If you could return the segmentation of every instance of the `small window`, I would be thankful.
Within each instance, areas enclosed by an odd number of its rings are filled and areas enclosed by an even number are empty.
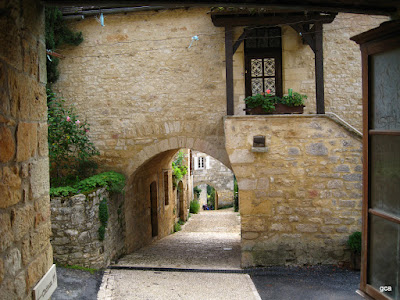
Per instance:
[[[203,157],[199,157],[198,160],[198,169],[204,169],[205,167],[205,158]]]
[[[169,205],[169,180],[168,171],[165,171],[164,174],[164,193],[165,201],[165,205]]]
[[[253,147],[265,147],[265,136],[254,136],[253,139]]]

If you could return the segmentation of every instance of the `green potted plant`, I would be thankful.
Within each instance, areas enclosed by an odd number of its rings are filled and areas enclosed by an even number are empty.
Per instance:
[[[278,102],[278,97],[270,95],[270,90],[267,90],[266,94],[262,93],[263,94],[257,94],[253,96],[250,96],[244,99],[245,102],[247,107],[246,111],[253,115],[260,114],[266,114],[271,113],[275,110],[275,106]]]
[[[355,270],[360,270],[361,262],[361,239],[362,235],[361,232],[354,232],[354,233],[350,235],[347,244],[350,248],[351,252],[351,256],[350,267]]]
[[[276,112],[279,113],[303,113],[304,105],[304,100],[307,99],[307,96],[296,92],[293,92],[290,88],[289,91],[288,95],[282,97],[276,107]]]
[[[244,99],[247,108],[245,110],[251,115],[276,114],[284,114],[299,113],[303,113],[304,105],[304,100],[307,96],[292,91],[292,89],[289,89],[289,94],[281,98],[280,97],[271,95],[271,91],[267,90],[265,94],[263,93],[248,97]]]

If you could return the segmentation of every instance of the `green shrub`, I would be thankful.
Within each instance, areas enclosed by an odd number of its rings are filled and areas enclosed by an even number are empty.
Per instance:
[[[199,201],[195,200],[194,200],[190,202],[190,213],[196,214],[198,213],[200,209],[200,205]]]
[[[98,165],[90,158],[100,154],[91,141],[90,141],[88,133],[90,129],[89,124],[79,118],[73,106],[67,107],[64,100],[58,97],[49,89],[47,89],[48,115],[48,142],[50,166],[50,183],[52,187],[70,185],[93,174]]]
[[[96,175],[80,181],[71,186],[55,187],[50,188],[50,197],[65,197],[82,193],[88,193],[98,188],[103,187],[107,187],[107,190],[111,193],[123,193],[123,189],[125,185],[125,175],[111,171]]]
[[[78,190],[74,188],[69,186],[66,186],[64,187],[50,188],[50,196],[53,197],[69,197],[67,196],[78,194]]]
[[[361,254],[361,242],[362,236],[361,232],[354,232],[354,233],[350,235],[347,243],[350,248],[354,253]]]
[[[181,230],[181,224],[178,223],[180,222],[174,224],[174,232],[177,232]]]
[[[199,198],[202,190],[197,186],[193,188],[193,192],[196,199],[200,199]]]
[[[208,185],[207,186],[207,206],[213,209],[216,209],[215,204],[216,191],[215,190],[212,186]]]
[[[112,171],[92,176],[77,183],[74,187],[76,189],[81,190],[81,192],[88,192],[93,190],[99,187],[107,187],[107,190],[112,193],[122,193],[125,185],[125,175]]]

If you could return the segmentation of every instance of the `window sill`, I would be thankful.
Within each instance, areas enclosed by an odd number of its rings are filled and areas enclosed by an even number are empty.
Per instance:
[[[251,152],[262,153],[267,153],[269,151],[268,147],[252,147],[251,150]]]

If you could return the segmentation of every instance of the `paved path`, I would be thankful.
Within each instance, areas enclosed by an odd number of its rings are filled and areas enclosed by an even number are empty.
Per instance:
[[[183,227],[182,231],[175,233],[155,242],[152,244],[124,257],[118,261],[118,266],[162,267],[194,269],[240,269],[240,217],[232,210],[218,210],[216,211],[204,211],[198,214],[194,214]]]
[[[219,211],[204,211],[191,217],[187,223],[183,226],[183,230],[167,237],[122,258],[115,267],[156,267],[190,269],[200,269],[196,272],[173,272],[149,271],[122,269],[112,269],[106,271],[98,295],[98,299],[122,300],[131,299],[225,299],[229,300],[238,299],[260,299],[258,294],[248,274],[218,273],[221,269],[232,273],[240,269],[240,217],[232,210],[221,210]]]

